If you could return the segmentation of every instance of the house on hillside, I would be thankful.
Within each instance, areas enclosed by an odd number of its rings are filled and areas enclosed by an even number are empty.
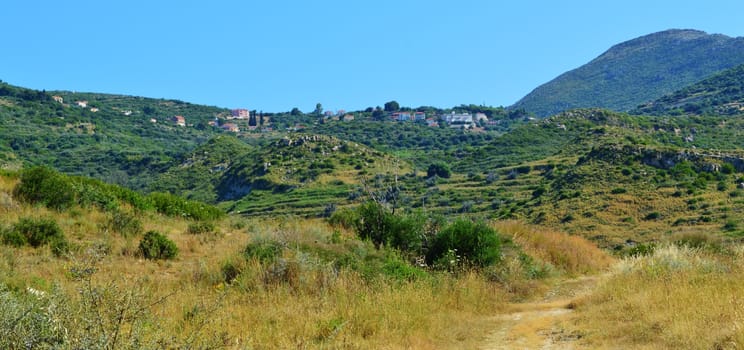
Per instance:
[[[233,123],[226,123],[222,125],[221,124],[221,129],[225,131],[237,133],[240,132],[239,126]]]
[[[184,117],[182,116],[175,116],[171,118],[171,120],[172,122],[179,126],[185,127],[186,125],[186,121]]]
[[[355,118],[353,114],[347,114],[343,116],[342,120],[347,122],[349,121],[353,121]]]
[[[99,108],[93,107],[89,109],[91,110],[90,111],[94,113],[98,112],[99,110]]]
[[[414,115],[414,121],[425,121],[426,119],[426,114],[423,112],[415,112]]]
[[[62,104],[64,100],[63,99],[61,96],[52,96],[52,99],[57,102],[61,104]]]
[[[80,101],[75,101],[76,105],[82,108],[87,108],[88,102],[89,101],[82,100]]]
[[[396,112],[391,114],[391,119],[401,122],[407,121],[411,121],[412,117],[410,112]]]
[[[472,114],[467,113],[458,113],[452,112],[452,113],[443,117],[444,121],[452,128],[468,128],[472,127],[474,123]]]
[[[250,112],[246,109],[234,109],[232,110],[231,111],[231,117],[227,119],[249,119],[250,117]]]

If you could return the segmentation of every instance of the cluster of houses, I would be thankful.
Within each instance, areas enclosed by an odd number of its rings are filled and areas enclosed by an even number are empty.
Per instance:
[[[88,101],[86,100],[75,101],[75,105],[81,108],[86,109],[88,108]],[[52,96],[52,99],[57,102],[64,105],[64,101],[63,97],[55,95],[56,96]],[[93,107],[91,107],[90,110],[91,112],[95,113],[99,111],[99,108]]]
[[[482,123],[489,124],[497,123],[497,121],[491,122],[484,113],[461,113],[453,112],[439,116],[435,116],[427,117],[426,112],[416,111],[396,111],[388,114],[389,120],[397,122],[411,122],[424,123],[431,127],[439,127],[440,122],[452,128],[467,129],[471,129]],[[247,109],[238,108],[230,110],[230,114],[224,118],[229,122],[222,122],[217,118],[209,122],[210,126],[218,128],[228,132],[238,133],[242,130],[236,121],[251,120],[251,112]],[[348,113],[344,110],[338,110],[337,112],[327,111],[323,115],[327,118],[342,121],[353,121],[355,118],[354,114]],[[185,127],[187,126],[186,118],[180,114],[167,119],[176,126]],[[81,100],[75,102],[75,105],[81,108],[88,108],[88,101]],[[52,96],[52,99],[59,103],[64,103],[62,96]],[[95,107],[91,107],[90,111],[95,113],[100,110]],[[127,110],[122,112],[127,116],[131,115],[132,111]],[[250,126],[249,124],[248,129],[255,130],[258,126]],[[151,118],[150,123],[157,123],[156,118]]]
[[[394,121],[401,122],[424,122],[431,127],[438,127],[440,121],[452,128],[458,128],[469,129],[474,127],[480,122],[488,123],[488,117],[483,113],[477,113],[474,115],[470,113],[459,113],[453,112],[443,115],[438,118],[432,117],[427,118],[426,113],[417,111],[415,112],[403,111],[401,112],[394,112],[389,114],[389,118]]]

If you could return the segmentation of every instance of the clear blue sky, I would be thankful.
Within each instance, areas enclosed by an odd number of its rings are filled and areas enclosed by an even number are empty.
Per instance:
[[[50,1],[6,0],[0,11],[3,33],[0,46],[0,79],[11,84],[40,89],[117,93],[160,98],[173,98],[201,104],[254,109],[270,112],[287,111],[294,107],[310,112],[319,101],[326,110],[357,110],[395,100],[404,106],[450,107],[461,104],[510,105],[539,85],[598,56],[614,44],[646,34],[672,28],[686,28],[743,37],[744,1],[574,1],[420,0],[337,1],[333,0],[213,1],[170,0]]]

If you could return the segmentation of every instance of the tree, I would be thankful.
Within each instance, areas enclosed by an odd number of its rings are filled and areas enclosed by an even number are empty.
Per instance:
[[[323,113],[323,108],[321,103],[317,103],[315,109],[313,113],[317,116],[321,116]]]
[[[384,104],[384,110],[387,112],[391,112],[398,111],[400,108],[399,103],[395,101],[391,101]]]
[[[302,112],[296,107],[291,110],[290,115],[294,116],[298,116],[302,114]]]
[[[446,163],[441,162],[437,162],[430,165],[427,171],[427,176],[429,177],[438,176],[442,178],[449,178],[451,175],[451,171],[449,167]]]
[[[377,107],[372,113],[372,118],[375,120],[381,121],[384,120],[385,113],[383,111],[380,107]]]

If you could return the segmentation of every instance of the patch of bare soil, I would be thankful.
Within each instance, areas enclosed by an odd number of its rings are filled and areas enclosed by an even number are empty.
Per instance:
[[[480,349],[485,350],[516,349],[580,349],[584,348],[577,342],[581,338],[581,334],[566,329],[565,323],[571,316],[574,301],[589,294],[595,288],[599,277],[591,276],[564,281],[555,286],[540,300],[529,302],[512,304],[507,312],[493,318],[495,325],[494,331],[488,335]]]

